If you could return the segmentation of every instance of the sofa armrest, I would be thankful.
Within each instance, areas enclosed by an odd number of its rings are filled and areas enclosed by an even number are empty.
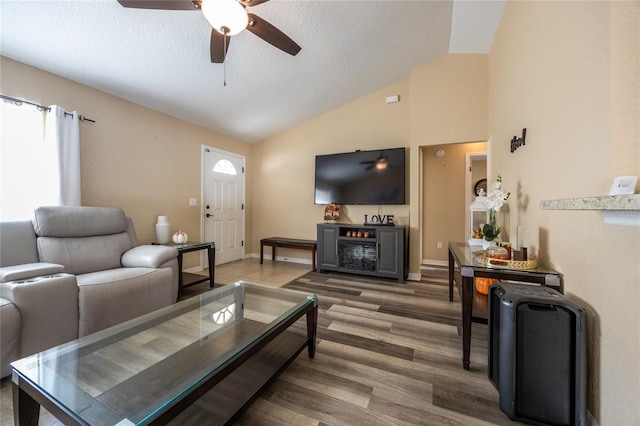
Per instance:
[[[127,267],[140,267],[159,268],[162,264],[178,257],[178,253],[177,248],[159,245],[140,245],[127,251],[122,255],[121,262],[122,266]]]
[[[0,283],[0,297],[10,300],[16,307],[20,313],[21,321],[20,356],[24,357],[32,354],[69,341],[78,338],[78,289],[75,275],[61,273],[56,275],[45,276],[10,282]]]
[[[50,263],[39,262],[37,263],[32,263],[8,266],[0,268],[0,282],[6,282],[22,280],[45,275],[50,275],[64,272],[64,268],[62,265]]]

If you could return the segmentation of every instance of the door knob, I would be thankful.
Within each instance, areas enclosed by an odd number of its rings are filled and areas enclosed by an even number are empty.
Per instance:
[[[213,217],[213,215],[208,213],[206,213],[206,217],[208,218],[209,217]]]

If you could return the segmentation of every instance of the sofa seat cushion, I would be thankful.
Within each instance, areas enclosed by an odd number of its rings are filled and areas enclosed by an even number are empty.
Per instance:
[[[20,358],[20,338],[21,320],[19,312],[13,303],[4,298],[0,298],[0,355],[1,365],[0,378],[3,378],[11,374],[10,363]]]
[[[157,269],[140,267],[138,268],[118,268],[79,275],[76,277],[79,289],[79,336],[81,337],[134,318],[172,304],[175,300],[172,268],[163,268]]]

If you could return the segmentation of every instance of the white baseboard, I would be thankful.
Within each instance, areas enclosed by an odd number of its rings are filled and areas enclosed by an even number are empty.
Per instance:
[[[407,279],[411,281],[420,281],[421,279],[421,274],[419,273],[409,273]]]
[[[421,264],[424,265],[444,266],[448,266],[448,261],[439,260],[429,259],[423,259]]]

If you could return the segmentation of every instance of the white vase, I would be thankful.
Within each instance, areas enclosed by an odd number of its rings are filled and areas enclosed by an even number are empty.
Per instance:
[[[156,226],[156,241],[161,244],[165,244],[169,242],[170,236],[170,224],[168,221],[168,216],[158,216],[158,220]]]

